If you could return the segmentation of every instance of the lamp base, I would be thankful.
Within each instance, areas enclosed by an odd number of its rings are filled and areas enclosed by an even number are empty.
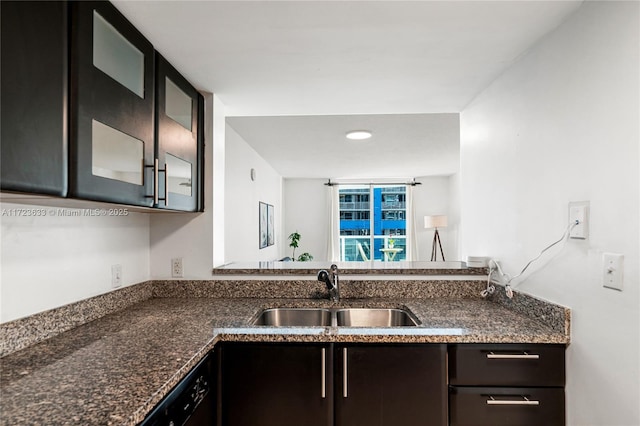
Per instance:
[[[434,237],[432,244],[432,248],[431,261],[437,261],[437,256],[438,246],[442,257],[442,261],[445,261],[445,259],[441,244],[441,242],[439,234],[437,227],[435,230]]]

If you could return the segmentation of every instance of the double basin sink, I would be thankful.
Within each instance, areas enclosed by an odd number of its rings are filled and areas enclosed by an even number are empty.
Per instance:
[[[263,310],[253,323],[254,325],[269,326],[316,326],[320,327],[333,326],[356,327],[388,327],[417,326],[420,322],[410,311],[396,308],[273,308]]]

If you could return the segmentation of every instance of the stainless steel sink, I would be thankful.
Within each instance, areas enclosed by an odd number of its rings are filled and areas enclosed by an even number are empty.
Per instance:
[[[331,326],[331,310],[319,308],[274,308],[263,310],[255,321],[253,325],[278,326]]]
[[[324,308],[271,308],[261,312],[253,323],[254,325],[271,326],[316,326],[320,327],[329,326],[364,327],[389,327],[416,326],[420,323],[413,314],[406,310],[394,308],[336,308],[332,309]]]
[[[338,326],[359,327],[386,327],[409,326],[418,326],[418,321],[414,316],[405,310],[397,309],[369,308],[350,308],[337,310],[336,317]]]

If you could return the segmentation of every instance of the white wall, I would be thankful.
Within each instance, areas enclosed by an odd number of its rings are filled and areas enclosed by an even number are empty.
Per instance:
[[[225,167],[226,163],[226,119],[225,106],[217,96],[213,95],[211,101],[207,100],[207,105],[212,104],[213,113],[207,116],[212,120],[207,122],[208,135],[212,137],[212,150],[213,160],[208,153],[207,158],[213,166],[211,173],[206,175],[206,179],[211,185],[207,191],[207,196],[211,196],[212,200],[213,226],[213,262],[214,266],[219,266],[225,263],[225,179],[226,171]],[[206,140],[211,140],[208,136]]]
[[[283,256],[292,256],[292,248],[288,246],[288,236],[293,232],[299,232],[301,236],[299,247],[296,251],[296,258],[300,253],[308,252],[314,257],[313,261],[328,261],[329,226],[329,213],[330,197],[328,187],[324,185],[327,179],[284,179],[284,200],[285,206],[283,239],[287,240],[283,244],[284,251]]]
[[[640,322],[639,307],[639,196],[640,190],[639,133],[639,2],[585,2],[571,18],[542,40],[474,100],[461,114],[461,147],[462,255],[491,255],[501,261],[506,272],[515,275],[543,248],[561,236],[568,223],[568,202],[589,200],[591,204],[590,240],[584,241],[570,240],[563,249],[557,249],[555,258],[546,257],[534,266],[517,288],[524,292],[572,307],[572,341],[567,354],[567,408],[569,425],[629,426],[640,424],[639,403]],[[602,252],[620,253],[625,255],[624,292],[603,288],[600,282]]]
[[[220,161],[224,167],[224,139],[220,139],[224,134],[224,107],[214,95],[208,94],[205,99],[205,211],[201,213],[155,213],[151,216],[150,225],[151,275],[152,279],[164,279],[171,278],[171,258],[183,258],[183,279],[211,279],[215,253],[214,254],[215,239],[224,238],[224,234],[215,228],[214,221],[216,217],[221,216],[223,211],[221,207],[213,202],[216,191],[224,191],[224,182],[214,182],[214,168],[219,166]],[[221,136],[213,137],[220,134],[220,126],[222,127]],[[222,145],[221,150],[217,145]],[[220,250],[224,250],[223,244]]]
[[[127,216],[83,216],[87,210],[4,203],[0,206],[5,213],[1,219],[1,245],[0,322],[6,322],[111,291],[111,265],[122,264],[122,285],[126,286],[148,280],[150,268],[149,245],[149,214],[129,212]],[[23,209],[27,211],[44,211],[46,216],[37,217],[11,216],[12,209]],[[82,214],[82,216],[67,216],[62,214]]]
[[[423,184],[414,187],[414,207],[416,223],[417,253],[417,261],[429,261],[431,257],[434,229],[424,229],[424,216],[437,215],[446,215],[448,220],[448,227],[439,229],[439,233],[445,258],[448,261],[459,261],[457,240],[458,220],[459,212],[452,203],[458,196],[451,191],[456,189],[451,183],[453,177],[445,176],[415,178]],[[441,260],[439,249],[437,259]]]
[[[282,199],[282,177],[228,124],[226,128],[225,203],[225,262],[250,261],[267,261],[281,259],[283,206]],[[262,249],[259,248],[259,202],[263,202],[274,206],[275,220],[275,244]],[[249,174],[252,168],[256,170],[256,180],[252,181]]]
[[[461,233],[460,231],[462,222],[461,211],[461,184],[460,173],[457,173],[449,177],[449,225],[447,230],[449,240],[451,245],[448,253],[451,259],[465,261],[460,252],[461,242]]]

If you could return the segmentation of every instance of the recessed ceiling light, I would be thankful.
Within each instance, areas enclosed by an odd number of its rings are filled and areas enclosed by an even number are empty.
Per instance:
[[[372,133],[370,131],[364,130],[353,130],[355,131],[350,131],[346,133],[346,137],[349,139],[354,140],[361,140],[368,139],[372,137]]]

